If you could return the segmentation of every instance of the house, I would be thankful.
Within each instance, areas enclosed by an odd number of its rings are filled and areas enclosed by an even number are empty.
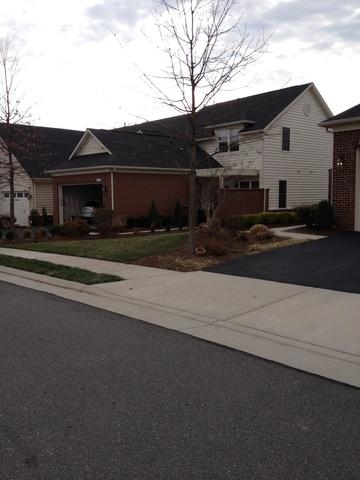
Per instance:
[[[114,210],[116,217],[129,216],[135,217],[147,215],[153,200],[161,215],[171,215],[178,200],[185,208],[188,203],[188,185],[190,148],[189,123],[186,114],[111,130],[88,129],[84,132],[36,127],[14,126],[29,132],[35,137],[31,142],[27,139],[23,148],[14,149],[14,154],[24,170],[24,178],[17,187],[19,202],[25,205],[19,217],[25,221],[30,208],[41,210],[44,205],[57,223],[80,216],[82,207],[92,201]],[[332,134],[318,125],[332,114],[314,84],[309,83],[207,106],[198,112],[196,129],[197,143],[197,161],[196,166],[199,190],[214,177],[223,191],[222,214],[252,213],[268,210],[286,210],[305,203],[312,203],[328,198],[328,171],[331,166]],[[8,209],[7,187],[3,187],[2,210]]]
[[[340,229],[360,231],[360,104],[359,104],[335,116],[330,117],[321,123],[321,126],[333,132],[334,137],[333,160],[333,165],[331,179],[331,199],[334,209],[336,224]]]
[[[7,178],[8,166],[7,148],[12,151],[15,168],[15,197],[14,204],[16,221],[18,225],[25,226],[29,225],[29,216],[31,209],[37,209],[41,215],[43,207],[50,217],[53,213],[52,179],[46,171],[64,158],[68,157],[83,134],[81,131],[23,125],[14,125],[0,124],[0,215],[9,215],[10,201],[9,182],[1,176],[2,172]]]
[[[313,203],[328,198],[328,171],[331,166],[332,144],[332,134],[321,128],[318,124],[333,114],[313,83],[291,87],[207,106],[198,113],[197,122],[197,142],[199,147],[217,160],[221,165],[219,175],[226,191],[227,204],[224,213],[254,213],[258,211],[291,209],[300,204]],[[189,135],[189,128],[186,116],[182,115],[123,128],[128,131],[156,132],[165,131],[171,135],[185,137]],[[203,169],[197,174],[202,179],[214,175],[214,170],[208,171]]]
[[[143,132],[138,129],[133,132],[117,130],[87,129],[71,154],[58,163],[55,168],[49,170],[53,180],[54,223],[62,223],[71,218],[80,216],[81,208],[89,202],[95,201],[107,208],[112,209],[117,217],[129,216],[136,217],[147,215],[152,201],[154,201],[161,215],[171,215],[177,202],[186,207],[188,203],[189,167],[190,146],[188,140],[161,133]],[[198,171],[221,167],[216,161],[202,149],[198,148],[197,157],[197,167]]]

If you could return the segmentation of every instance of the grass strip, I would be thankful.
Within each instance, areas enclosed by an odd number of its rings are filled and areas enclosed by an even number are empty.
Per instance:
[[[123,278],[113,275],[96,273],[81,268],[65,266],[51,263],[46,261],[16,257],[4,255],[0,255],[0,265],[16,269],[45,275],[53,277],[76,282],[88,285],[120,281]]]
[[[171,252],[186,245],[187,233],[167,233],[144,236],[133,236],[125,238],[81,240],[54,241],[33,243],[19,243],[6,247],[13,248],[50,253],[84,257],[119,262],[129,263],[149,256],[162,254]]]

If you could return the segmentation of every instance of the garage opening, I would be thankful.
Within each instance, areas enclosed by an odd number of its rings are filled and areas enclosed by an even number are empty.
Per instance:
[[[62,186],[63,210],[63,221],[81,217],[82,209],[89,204],[95,205],[99,207],[103,206],[102,184],[88,184],[86,185],[80,185]]]

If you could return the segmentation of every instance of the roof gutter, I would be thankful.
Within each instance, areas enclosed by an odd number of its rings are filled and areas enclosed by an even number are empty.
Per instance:
[[[348,123],[360,122],[360,117],[350,117],[350,118],[334,120],[327,120],[319,123],[318,125],[322,127],[329,127],[338,125],[342,125]]]
[[[96,166],[61,169],[53,170],[49,170],[45,172],[54,175],[81,174],[88,172],[92,173],[99,172],[116,172],[151,173],[170,173],[177,174],[188,173],[190,169],[176,168],[170,168],[148,167],[122,166],[117,166],[106,165],[102,166]]]

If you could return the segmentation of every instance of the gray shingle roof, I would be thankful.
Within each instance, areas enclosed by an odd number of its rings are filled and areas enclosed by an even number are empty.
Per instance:
[[[344,120],[354,118],[360,118],[360,104],[357,105],[335,116],[328,118],[324,123],[328,122],[332,121],[331,122],[339,120]]]
[[[50,175],[46,171],[52,168],[65,158],[68,158],[84,133],[83,131],[70,130],[55,128],[43,127],[24,125],[14,125],[0,124],[0,136],[8,145],[11,149],[13,153],[30,177],[35,178],[47,177]]]
[[[207,126],[235,122],[243,120],[247,120],[252,122],[242,131],[249,132],[263,129],[273,120],[301,94],[312,84],[308,83],[302,85],[290,87],[237,99],[208,106],[199,111],[197,119],[197,126],[198,128],[197,137],[201,138],[209,135],[209,131],[203,127]],[[189,125],[186,114],[143,123],[118,129],[118,130],[133,131],[141,130],[145,132],[160,132],[166,131],[170,134],[184,137],[189,135]]]
[[[110,130],[90,129],[93,134],[111,151],[111,154],[106,153],[76,156],[70,159],[65,159],[56,165],[55,170],[104,166],[138,167],[147,168],[164,168],[189,169],[190,147],[189,142],[181,139],[162,134],[142,134],[133,132]],[[197,156],[197,163],[196,168],[200,169],[207,168],[215,168],[220,166],[215,160],[201,149],[198,147]]]

